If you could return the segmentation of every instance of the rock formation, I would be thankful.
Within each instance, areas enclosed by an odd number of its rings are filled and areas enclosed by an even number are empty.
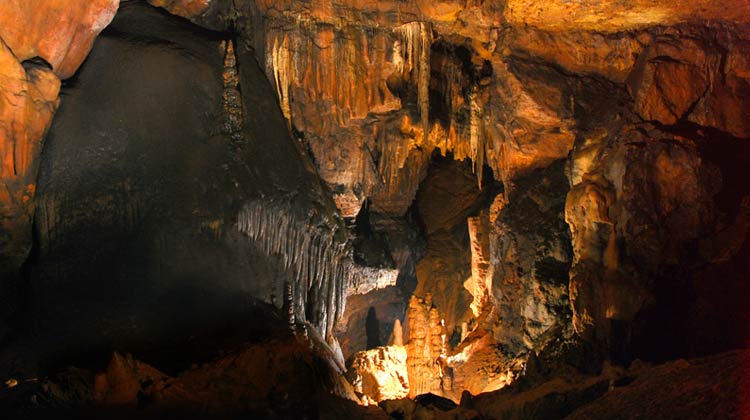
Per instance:
[[[395,344],[391,346],[377,348],[357,353],[353,356],[349,364],[346,376],[353,386],[355,391],[365,404],[376,404],[382,400],[399,399],[408,395],[410,389],[407,371],[407,356],[406,349],[401,345]]]
[[[109,24],[118,8],[119,0],[100,0],[82,3],[72,6],[53,1],[9,1],[3,4],[0,14],[0,139],[0,234],[0,291],[3,314],[7,316],[18,305],[14,298],[18,291],[13,278],[28,255],[32,245],[31,230],[35,201],[36,181],[43,141],[59,102],[60,80],[71,77],[86,57],[96,36]]]
[[[67,341],[70,350],[103,347],[160,336],[179,347],[196,338],[196,326],[208,333],[231,317],[234,325],[266,305],[282,309],[286,284],[291,285],[295,322],[309,321],[333,344],[333,326],[343,313],[351,263],[340,219],[300,147],[290,137],[282,115],[268,111],[276,106],[273,90],[253,57],[242,45],[142,4],[124,4],[70,85],[63,88],[65,99],[49,130],[37,180],[34,222],[35,251],[22,288],[6,299],[28,299],[17,315],[34,324],[1,350],[8,355],[39,342]],[[17,362],[31,371],[60,357],[49,345],[35,346]],[[262,323],[239,327],[245,331],[270,328]],[[82,302],[72,298],[81,290],[89,290]],[[276,314],[268,312],[261,317],[275,323]],[[257,159],[262,165],[250,165],[248,159]]]

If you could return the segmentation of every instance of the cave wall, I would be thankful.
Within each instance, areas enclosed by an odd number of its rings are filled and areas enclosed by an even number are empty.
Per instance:
[[[561,197],[565,199],[564,218],[570,229],[570,246],[556,245],[555,268],[569,264],[570,312],[564,310],[565,286],[518,295],[557,300],[555,315],[541,315],[539,304],[515,322],[524,328],[499,329],[502,343],[518,350],[534,346],[530,337],[542,337],[548,326],[565,325],[570,314],[575,333],[622,357],[684,354],[748,344],[747,334],[736,322],[726,329],[733,338],[727,341],[718,331],[693,342],[663,340],[649,351],[642,343],[655,334],[654,325],[680,325],[679,331],[710,331],[710,318],[729,319],[728,313],[742,306],[728,295],[743,296],[745,225],[742,187],[732,187],[731,170],[747,157],[746,150],[734,144],[750,138],[747,96],[748,5],[742,2],[718,5],[711,2],[656,2],[577,4],[553,1],[540,5],[522,0],[496,3],[422,2],[344,2],[316,3],[212,2],[194,12],[174,11],[209,26],[236,25],[249,34],[269,79],[275,84],[285,114],[309,147],[323,179],[337,192],[336,202],[344,215],[353,216],[366,199],[383,214],[403,215],[416,193],[434,148],[459,160],[471,158],[480,182],[486,164],[505,187],[503,200],[512,202],[519,184],[539,170],[566,162],[567,195],[540,199],[542,209],[554,202],[557,210],[539,222],[555,227],[551,235],[564,239],[559,209]],[[492,232],[493,254],[500,256],[514,241],[524,248],[511,252],[528,256],[523,263],[493,260],[495,300],[507,299],[497,281],[510,278],[507,265],[526,265],[546,257],[535,255],[540,240],[519,240],[526,234],[507,229],[507,225]],[[736,293],[706,296],[705,267],[736,273],[720,283]],[[726,240],[720,259],[698,251],[720,240]],[[520,276],[523,283],[544,284],[533,268]],[[711,157],[713,147],[738,151],[736,156]],[[730,207],[720,203],[726,189],[735,190]],[[680,316],[665,315],[679,301]],[[745,320],[748,311],[734,317]]]
[[[0,279],[0,295],[3,319],[18,307],[15,297],[18,292],[10,282],[28,255],[32,246],[31,227],[34,212],[36,183],[43,140],[59,102],[58,97],[61,79],[69,78],[83,62],[96,37],[114,17],[120,0],[100,0],[63,7],[57,2],[12,0],[4,2],[0,16],[0,94],[2,98],[0,109],[0,180]]]
[[[288,323],[308,323],[331,341],[333,326],[343,313],[347,280],[343,266],[350,264],[340,216],[300,146],[292,140],[270,84],[240,36],[208,31],[144,3],[123,3],[111,25],[102,33],[82,68],[62,85],[61,105],[48,132],[40,161],[33,224],[33,249],[20,275],[10,279],[19,308],[8,322],[12,331],[3,347],[3,369],[31,370],[52,367],[89,354],[106,354],[109,349],[129,349],[173,368],[218,346],[222,339],[259,338],[287,328]],[[173,357],[174,350],[187,348],[183,356]],[[292,319],[281,311],[290,307]]]

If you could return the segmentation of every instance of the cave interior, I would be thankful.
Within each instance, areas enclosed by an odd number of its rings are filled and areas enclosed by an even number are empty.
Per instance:
[[[745,0],[636,0],[630,1],[510,0],[496,1],[93,0],[89,2],[5,0],[0,4],[0,418],[75,418],[472,419],[750,418],[750,70],[750,4]]]

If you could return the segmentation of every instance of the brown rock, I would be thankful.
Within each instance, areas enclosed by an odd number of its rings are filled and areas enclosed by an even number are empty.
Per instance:
[[[200,366],[195,366],[176,377],[169,377],[152,367],[127,356],[115,353],[106,372],[98,375],[95,381],[95,394],[98,405],[103,408],[139,408],[140,412],[149,415],[172,412],[191,415],[216,416],[238,413],[246,413],[267,417],[285,416],[313,409],[315,401],[322,402],[331,398],[358,401],[351,388],[335,366],[330,353],[310,329],[311,337],[288,338],[269,340],[240,348],[224,357]]]
[[[701,46],[694,41],[680,40],[672,43],[657,40],[639,57],[638,66],[631,77],[631,84],[635,99],[635,110],[647,119],[656,120],[664,124],[671,125],[686,116],[693,106],[705,93],[709,86],[710,68],[718,65],[719,55],[705,52]]]
[[[411,398],[421,394],[430,393],[441,395],[452,390],[451,378],[445,376],[443,365],[439,360],[447,355],[447,344],[445,334],[438,310],[432,306],[432,296],[427,294],[424,299],[413,296],[410,301],[407,312],[408,332],[408,340],[406,345],[408,374],[410,386],[409,394]]]
[[[392,345],[355,353],[350,360],[346,376],[358,394],[362,394],[362,399],[369,404],[375,404],[383,400],[404,398],[409,392],[409,383],[407,371],[407,353],[405,347],[398,345]]]
[[[42,0],[27,1],[23,0],[9,0],[4,2],[0,10],[0,36],[21,62],[36,57],[40,57],[50,64],[55,74],[61,79],[65,79],[73,75],[88,53],[96,36],[110,23],[119,6],[119,0],[95,0],[84,2],[71,2]]]
[[[161,7],[173,14],[185,17],[193,17],[198,16],[205,12],[211,4],[211,0],[149,0],[149,3],[157,7]]]
[[[623,418],[641,418],[658,417],[681,418],[747,418],[750,414],[750,407],[745,396],[750,388],[750,355],[746,349],[699,359],[673,361],[659,366],[643,368],[639,371],[630,371],[637,376],[624,386],[616,387],[602,397],[576,410],[567,418],[582,419],[609,417],[615,412]]]
[[[678,264],[691,243],[713,229],[716,214],[712,200],[717,181],[711,165],[701,160],[694,143],[659,131],[625,126],[616,128],[618,133],[599,145],[599,158],[595,164],[585,163],[580,167],[588,168],[588,173],[573,180],[574,184],[566,200],[565,218],[570,227],[575,257],[570,272],[570,296],[574,315],[573,324],[578,332],[602,340],[608,340],[610,321],[632,321],[647,307],[654,304],[653,283],[659,272],[672,264]],[[582,149],[581,160],[589,160],[591,144]],[[576,149],[573,154],[574,165],[579,156]]]
[[[0,274],[14,274],[27,255],[31,245],[31,220],[34,210],[33,204],[41,144],[58,104],[57,96],[60,88],[60,80],[72,76],[88,54],[95,37],[110,22],[118,8],[119,0],[100,0],[70,4],[65,2],[8,0],[0,6],[0,231]],[[20,64],[40,57],[51,69],[40,63]],[[5,299],[11,295],[3,291]]]
[[[0,234],[0,272],[17,268],[25,258],[31,246],[31,222],[34,210],[33,201],[36,185],[36,178],[42,142],[58,104],[57,96],[60,86],[60,81],[51,71],[43,67],[31,66],[27,71],[16,59],[0,38]]]
[[[471,245],[471,279],[466,281],[465,286],[471,293],[474,299],[471,305],[472,312],[476,318],[488,309],[487,305],[489,301],[491,284],[490,260],[489,219],[484,211],[479,217],[470,217],[467,221]]]
[[[727,20],[747,23],[750,19],[750,5],[740,0],[718,3],[708,0],[680,0],[676,1],[658,0],[638,0],[627,2],[608,0],[593,2],[570,2],[563,0],[556,0],[540,3],[530,0],[510,0],[504,10],[504,16],[509,23],[516,25],[528,25],[557,31],[582,29],[604,32],[615,32],[641,28],[645,26],[668,25],[701,19]]]
[[[564,171],[564,161],[560,160],[547,168],[537,170],[524,177],[517,179],[514,190],[495,205],[497,214],[491,228],[491,261],[494,261],[491,284],[493,315],[485,327],[493,329],[496,339],[503,347],[510,357],[538,346],[548,332],[569,325],[568,270],[572,257],[569,229],[564,220],[564,204],[568,184]],[[505,199],[508,204],[498,206]]]
[[[506,38],[511,54],[526,57],[539,57],[551,63],[555,63],[568,71],[580,74],[601,74],[614,81],[621,83],[625,81],[633,68],[643,48],[643,43],[648,41],[649,36],[645,34],[638,36],[627,33],[619,34],[615,37],[601,32],[573,30],[564,32],[525,26],[514,26]]]
[[[375,290],[363,295],[349,295],[347,299],[345,311],[341,319],[337,324],[336,334],[341,344],[343,353],[346,358],[359,351],[367,349],[368,333],[374,333],[367,330],[368,315],[372,309],[375,320],[379,328],[377,337],[379,344],[389,343],[389,339],[395,331],[390,328],[402,317],[406,308],[405,299],[402,292],[399,288],[391,286],[384,289]],[[368,337],[372,340],[376,337]]]
[[[157,388],[164,386],[163,382],[167,379],[167,375],[148,365],[133,359],[130,354],[123,356],[115,351],[105,373],[98,374],[95,379],[94,395],[97,403],[106,406],[124,406],[135,408],[138,403],[139,393],[150,393]]]

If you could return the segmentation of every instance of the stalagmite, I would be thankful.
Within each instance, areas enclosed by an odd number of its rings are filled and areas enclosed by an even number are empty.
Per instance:
[[[475,317],[479,317],[489,300],[489,293],[491,278],[488,274],[490,267],[490,246],[489,223],[486,213],[476,217],[471,217],[467,219],[467,224],[470,241],[471,259],[471,269],[472,275],[470,280],[465,283],[470,289],[469,291],[473,297],[473,301],[470,306]]]
[[[432,295],[427,293],[423,299],[412,295],[407,312],[408,332],[408,341],[406,345],[407,353],[407,367],[411,386],[409,396],[413,397],[426,393],[443,394],[441,379],[442,368],[437,362],[439,358],[447,352],[443,338],[444,333],[440,315],[436,307],[432,307]]]
[[[403,331],[400,320],[396,319],[394,322],[391,344],[395,346],[403,346]]]

